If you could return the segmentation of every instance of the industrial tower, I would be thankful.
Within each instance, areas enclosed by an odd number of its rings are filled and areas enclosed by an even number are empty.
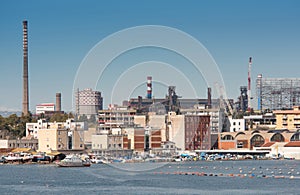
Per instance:
[[[29,95],[28,78],[28,36],[27,25],[27,21],[23,21],[23,99],[22,108],[22,112],[24,115],[28,115],[29,111]]]
[[[251,109],[251,69],[252,61],[252,57],[249,57],[248,72],[248,110],[250,113]]]

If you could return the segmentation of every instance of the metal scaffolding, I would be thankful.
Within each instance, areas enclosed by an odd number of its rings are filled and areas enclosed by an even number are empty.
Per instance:
[[[258,110],[264,110],[268,109],[271,110],[286,109],[290,109],[294,106],[296,105],[300,105],[300,78],[263,78],[261,74],[257,76],[256,85],[256,91],[258,106]]]

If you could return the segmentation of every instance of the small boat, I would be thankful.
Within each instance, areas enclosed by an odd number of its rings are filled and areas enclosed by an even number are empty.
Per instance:
[[[91,166],[91,163],[89,159],[84,159],[84,160],[79,157],[80,156],[72,155],[68,155],[70,156],[65,156],[67,157],[56,164],[60,167],[87,167]]]

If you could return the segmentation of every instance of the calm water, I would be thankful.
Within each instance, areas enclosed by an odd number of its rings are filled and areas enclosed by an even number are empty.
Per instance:
[[[89,194],[176,194],[284,194],[300,194],[300,161],[286,160],[272,161],[227,161],[170,163],[166,164],[160,163],[122,164],[107,165],[101,164],[93,165],[88,168],[61,168],[51,165],[0,165],[0,194]],[[178,172],[202,172],[219,176],[178,175]],[[277,179],[273,176],[286,176],[282,179]],[[228,174],[235,174],[235,177],[228,176]],[[237,175],[241,175],[248,174],[243,178]],[[292,174],[295,179],[289,179]],[[261,178],[265,174],[268,178]],[[254,178],[249,178],[250,174]]]

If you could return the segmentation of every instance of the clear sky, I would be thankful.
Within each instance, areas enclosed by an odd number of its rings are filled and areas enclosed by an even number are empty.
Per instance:
[[[282,0],[275,1],[269,0],[253,0],[249,1],[231,0],[223,1],[219,0],[211,1],[198,0],[182,1],[171,0],[155,1],[130,0],[126,1],[100,1],[96,0],[78,1],[57,0],[45,1],[14,1],[2,0],[0,6],[0,110],[22,110],[22,20],[28,20],[29,44],[29,60],[30,110],[34,112],[35,104],[47,102],[55,102],[55,92],[62,92],[62,108],[66,111],[72,111],[73,84],[77,70],[87,53],[100,41],[114,33],[127,28],[143,25],[161,25],[175,28],[191,35],[204,45],[210,53],[219,67],[225,83],[228,97],[236,99],[239,94],[239,87],[247,84],[248,57],[253,57],[252,72],[252,94],[254,94],[255,78],[260,72],[266,77],[299,77],[300,35],[300,1]],[[165,56],[173,56],[166,51],[160,51],[150,48],[126,53],[116,60],[115,65],[111,70],[107,70],[106,79],[96,88],[104,93],[108,93],[105,87],[112,86],[109,79],[111,74],[129,61],[130,57],[142,56],[142,61],[164,61]],[[126,91],[131,91],[134,98],[138,95],[146,96],[146,87],[137,83],[134,89],[130,84],[127,88],[121,87]],[[158,82],[152,93],[157,97],[162,97],[167,93],[166,86]],[[175,83],[178,94],[184,97],[192,97],[194,94],[184,94],[184,86]],[[199,83],[200,92],[196,92],[195,97],[206,97],[206,88]],[[148,70],[152,74],[164,74],[168,77],[171,71],[165,71],[161,72],[159,68]],[[125,97],[121,92],[114,94],[114,99],[119,105]],[[172,57],[174,61],[181,62],[177,57]],[[120,77],[123,72],[119,72],[115,79]],[[142,63],[139,60],[133,63]],[[135,78],[131,77],[133,84]]]

